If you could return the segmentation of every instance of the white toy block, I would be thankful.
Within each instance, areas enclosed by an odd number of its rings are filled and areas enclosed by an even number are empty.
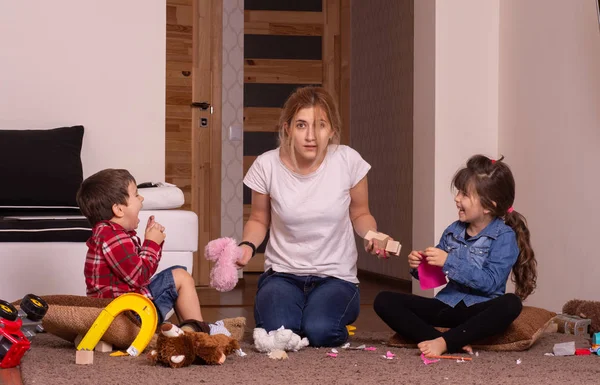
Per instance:
[[[76,353],[76,364],[81,365],[89,365],[93,364],[94,352],[95,351],[85,350],[77,350]]]
[[[96,346],[94,350],[98,352],[106,353],[107,352],[112,352],[113,348],[112,344],[107,343],[103,341],[99,341]]]

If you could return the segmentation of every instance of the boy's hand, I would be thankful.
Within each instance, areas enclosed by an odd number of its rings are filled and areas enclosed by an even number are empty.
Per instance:
[[[443,250],[433,247],[427,247],[423,253],[425,256],[427,261],[430,265],[435,266],[443,267],[447,259],[448,253]]]
[[[148,223],[150,226],[150,221],[153,221],[152,225],[146,229],[145,238],[146,240],[150,240],[155,242],[160,245],[166,238],[166,234],[164,233],[165,227],[161,225],[157,222],[155,222],[153,217],[151,217]]]
[[[408,255],[408,263],[410,268],[412,268],[417,269],[420,264],[421,264],[422,260],[422,252],[414,250]]]
[[[246,245],[240,245],[242,246],[237,246],[242,249],[242,256],[240,259],[236,261],[237,268],[240,269],[244,267],[245,267],[252,257],[252,252],[253,252],[251,247]]]
[[[151,215],[148,219],[147,225],[145,231],[147,233],[149,229],[153,226],[155,222],[155,218],[154,215]]]

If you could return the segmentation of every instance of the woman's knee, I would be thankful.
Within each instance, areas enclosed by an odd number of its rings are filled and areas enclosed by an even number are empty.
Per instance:
[[[263,328],[268,331],[275,330],[283,326],[296,332],[300,331],[302,315],[303,301],[303,295],[302,291],[290,283],[278,278],[273,277],[264,282],[256,294],[254,310],[257,327]]]
[[[309,339],[310,346],[317,347],[335,347],[344,344],[348,338],[348,333],[345,325],[331,325],[324,323],[314,322],[303,326],[303,334]]]

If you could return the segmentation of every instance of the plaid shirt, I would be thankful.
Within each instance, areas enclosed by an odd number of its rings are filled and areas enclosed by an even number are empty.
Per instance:
[[[87,242],[88,250],[84,268],[84,272],[87,289],[87,297],[115,298],[124,293],[135,292],[152,299],[152,295],[147,287],[151,278],[156,271],[162,254],[162,245],[146,239],[140,247],[140,240],[134,230],[128,232],[120,225],[110,221],[101,221],[94,226],[92,235]]]

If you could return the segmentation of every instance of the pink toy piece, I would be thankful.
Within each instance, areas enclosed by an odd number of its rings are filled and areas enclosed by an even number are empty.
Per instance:
[[[236,263],[242,256],[242,251],[235,239],[225,237],[210,241],[205,248],[205,259],[215,262],[210,274],[210,286],[221,292],[230,291],[235,287],[238,281],[238,271]]]
[[[424,364],[427,365],[438,362],[441,360],[439,359],[433,359],[427,358],[424,354],[420,354],[422,355],[420,356]]]
[[[426,290],[444,285],[447,283],[445,275],[443,272],[441,267],[431,265],[425,260],[425,256],[421,254],[423,258],[422,262],[418,265],[418,272],[421,290]]]

